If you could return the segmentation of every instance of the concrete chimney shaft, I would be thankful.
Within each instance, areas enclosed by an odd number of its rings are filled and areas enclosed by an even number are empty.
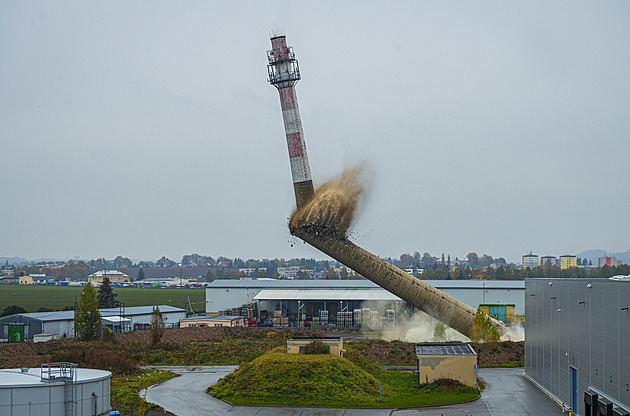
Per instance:
[[[464,335],[468,337],[472,336],[472,327],[476,314],[476,310],[470,306],[418,279],[369,252],[357,246],[345,238],[326,233],[317,232],[305,227],[292,230],[293,234],[313,246],[412,305]],[[503,323],[492,318],[492,322],[502,335],[507,331]]]
[[[313,195],[314,190],[301,121],[295,90],[295,85],[300,79],[299,67],[294,55],[292,48],[287,46],[285,36],[271,37],[272,49],[267,52],[269,82],[277,88],[279,93],[289,154],[293,182],[297,208],[302,208]]]
[[[301,239],[419,309],[423,311],[464,335],[470,337],[476,310],[460,301],[412,276],[398,268],[350,242],[347,238],[331,233],[314,231],[316,228],[306,226],[291,230],[292,234]],[[291,47],[287,47],[285,35],[271,38],[272,50],[267,52],[269,82],[277,88],[279,92],[290,162],[297,208],[301,208],[313,197],[314,191],[294,85],[300,80],[299,66]],[[505,326],[500,322],[491,318],[501,334],[505,334]]]

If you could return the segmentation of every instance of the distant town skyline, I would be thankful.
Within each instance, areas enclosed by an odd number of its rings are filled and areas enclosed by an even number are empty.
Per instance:
[[[42,260],[59,261],[88,261],[102,259],[111,261],[119,256],[130,260],[136,264],[140,262],[156,262],[164,257],[179,264],[184,256],[196,255],[212,257],[216,260],[220,257],[224,257],[229,259],[256,260],[283,258],[288,261],[293,258],[302,258],[304,257],[290,257],[280,256],[266,257],[236,256],[232,257],[200,253],[188,253],[177,257],[162,256],[153,258],[136,258],[120,255],[109,258],[101,256],[90,258],[82,258],[79,256],[56,258],[29,258],[18,256],[0,256],[0,261],[3,265],[7,261],[10,265],[16,260],[29,262],[33,262]],[[574,254],[565,253],[561,254],[548,253],[544,254],[529,252],[523,254],[517,259],[510,259],[503,256],[491,253],[483,253],[475,252],[480,258],[484,255],[489,255],[496,259],[504,258],[507,263],[518,264],[522,264],[522,258],[529,255],[533,255],[539,258],[544,258],[548,256],[558,258],[565,255],[578,256],[580,259],[585,258],[591,261],[596,265],[597,261],[600,257],[615,257],[626,264],[630,264],[630,249],[623,252],[619,252],[613,253],[598,249],[593,250],[584,250]],[[453,255],[452,253],[445,252],[443,253],[428,253],[432,256],[441,261],[441,255],[450,256],[450,260],[465,260],[468,253],[462,256]],[[406,254],[413,255],[416,251],[422,255],[426,252],[416,250],[411,252],[402,253],[392,256],[383,256],[391,258],[397,259]],[[336,261],[324,255],[317,257],[305,257],[317,260],[323,260]]]
[[[271,49],[270,32],[283,31],[298,60],[302,78],[296,88],[314,183],[316,187],[347,168],[362,164],[366,191],[350,235],[357,244],[382,258],[417,251],[462,257],[470,252],[485,253],[515,262],[532,249],[541,255],[573,254],[594,247],[617,253],[628,249],[630,193],[626,192],[630,175],[630,76],[630,2],[543,1],[495,3],[477,2],[459,3],[406,1],[371,4],[357,1],[302,3],[244,1],[239,3],[101,2],[82,7],[75,1],[39,2],[0,2],[0,130],[2,163],[0,233],[0,256],[36,258],[113,258],[120,254],[134,259],[175,258],[194,252],[234,258],[245,255],[255,258],[326,258],[322,253],[290,236],[286,223],[295,204],[278,91],[267,82],[267,50]]]

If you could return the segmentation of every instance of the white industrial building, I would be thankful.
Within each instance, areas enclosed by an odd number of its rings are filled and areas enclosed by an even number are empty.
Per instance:
[[[290,326],[298,326],[300,321],[317,321],[321,314],[331,323],[337,322],[339,312],[351,314],[360,309],[368,309],[379,312],[385,319],[388,311],[395,311],[408,306],[406,302],[369,280],[285,280],[263,279],[242,279],[238,280],[215,280],[206,289],[206,313],[215,314],[255,302],[258,318],[263,322],[269,322],[274,318],[286,318],[282,322]],[[523,281],[469,280],[426,280],[424,281],[476,309],[480,304],[505,305],[514,305],[514,313],[518,316],[524,316],[524,300],[525,285]]]
[[[12,342],[33,339],[36,334],[51,334],[57,337],[74,337],[74,311],[64,311],[27,313],[20,313],[0,318],[0,338]],[[103,327],[108,327],[114,332],[121,332],[148,328],[152,316],[153,306],[141,306],[137,307],[115,308],[100,309]],[[185,310],[167,305],[158,305],[167,326],[179,326],[179,320],[185,318]]]

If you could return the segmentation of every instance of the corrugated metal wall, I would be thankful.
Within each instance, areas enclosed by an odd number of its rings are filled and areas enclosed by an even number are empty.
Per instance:
[[[630,309],[630,282],[604,279],[527,279],[525,297],[526,310],[525,331],[525,374],[559,400],[571,405],[573,398],[573,367],[577,374],[577,412],[584,416],[584,393],[589,387],[627,408],[630,408]]]
[[[0,338],[4,339],[8,339],[8,325],[13,324],[24,324],[24,339],[32,339],[34,334],[42,333],[42,323],[39,321],[25,316],[19,315],[12,315],[0,318],[0,328],[1,334]]]

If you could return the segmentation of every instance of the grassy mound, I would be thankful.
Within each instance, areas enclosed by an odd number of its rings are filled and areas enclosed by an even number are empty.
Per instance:
[[[326,355],[285,354],[280,347],[242,366],[235,372],[222,379],[215,385],[209,388],[209,392],[214,396],[236,404],[311,406],[319,406],[344,407],[349,400],[367,403],[377,401],[379,394],[379,382],[371,375],[344,358]]]
[[[350,347],[346,358],[322,355],[286,354],[280,347],[240,367],[240,369],[222,379],[215,385],[208,388],[208,392],[214,396],[234,404],[345,407],[410,407],[460,402],[479,398],[479,391],[451,380],[439,383],[419,385],[414,372],[402,372],[382,369]]]

